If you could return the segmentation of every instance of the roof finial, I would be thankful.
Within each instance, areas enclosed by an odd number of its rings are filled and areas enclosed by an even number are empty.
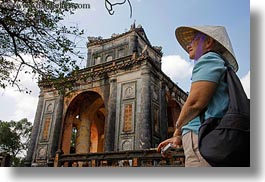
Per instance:
[[[133,24],[131,26],[131,30],[134,29],[135,29],[135,24],[136,20],[134,20]]]

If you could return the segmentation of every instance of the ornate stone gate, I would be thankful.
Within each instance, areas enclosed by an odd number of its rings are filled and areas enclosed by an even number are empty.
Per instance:
[[[130,30],[122,34],[114,34],[110,39],[103,39],[99,37],[89,37],[87,46],[88,50],[87,66],[75,75],[67,80],[74,83],[74,88],[67,91],[65,95],[60,95],[58,91],[52,87],[52,83],[43,81],[39,85],[41,91],[37,110],[34,123],[30,146],[27,157],[28,165],[47,166],[53,166],[56,153],[71,154],[78,154],[142,150],[146,150],[154,148],[163,140],[172,135],[174,131],[174,124],[178,117],[182,107],[188,95],[180,88],[166,75],[162,72],[161,67],[162,48],[151,45],[145,33],[144,29],[140,26],[136,28],[133,24]],[[78,164],[82,167],[82,162]]]

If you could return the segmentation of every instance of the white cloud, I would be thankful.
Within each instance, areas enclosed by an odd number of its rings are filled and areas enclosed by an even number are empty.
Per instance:
[[[39,89],[36,82],[35,83],[29,75],[21,74],[20,78],[22,84],[27,86],[28,89],[32,91],[31,94],[22,93],[18,91],[15,87],[8,87],[3,91],[1,91],[0,99],[2,104],[0,107],[0,115],[1,113],[0,119],[6,121],[12,121],[10,120],[18,121],[24,118],[28,118],[28,121],[33,122],[35,116],[35,112],[37,108]]]
[[[181,86],[183,90],[188,91],[189,89],[190,84],[189,79],[190,81],[193,65],[194,64],[190,61],[187,61],[182,58],[178,55],[170,55],[168,56],[162,57],[162,70],[166,75],[170,77],[172,81],[179,84],[180,88]]]
[[[163,57],[162,58],[162,70],[165,74],[171,78],[171,80],[178,84],[184,91],[189,91],[190,84],[189,79],[190,81],[193,65],[194,64],[190,61],[187,61],[179,56],[180,55],[171,55]],[[243,87],[248,97],[250,98],[250,70],[247,74],[240,79]]]
[[[21,84],[25,86],[33,92],[30,94],[21,93],[13,88],[9,87],[4,90],[0,92],[0,120],[8,121],[13,120],[17,121],[23,118],[27,118],[30,122],[34,122],[35,113],[37,108],[39,89],[36,82],[32,79],[30,75],[27,75],[21,72],[20,76]],[[190,82],[189,82],[191,75],[193,64],[191,61],[187,61],[183,59],[178,55],[170,55],[168,56],[162,57],[162,70],[166,75],[170,77],[170,79],[176,83],[185,91],[189,91]],[[246,75],[241,78],[241,81],[247,95],[250,99],[250,70]]]
[[[248,71],[248,73],[240,79],[243,87],[249,99],[250,97],[250,71]]]
[[[0,92],[0,120],[8,121],[15,120],[13,121],[18,121],[24,118],[28,118],[28,121],[33,122],[35,116],[35,112],[37,108],[39,89],[37,84],[36,79],[33,79],[32,74],[25,74],[25,71],[29,71],[29,69],[25,68],[23,68],[23,69],[19,74],[17,79],[20,80],[19,87],[20,85],[20,89],[24,90],[26,89],[32,93],[27,95],[24,91],[23,93],[19,92],[17,87],[15,85],[14,87],[8,86],[5,90],[1,89]],[[28,55],[23,55],[23,58],[27,61],[32,61],[31,57]],[[38,59],[34,61],[41,61]]]

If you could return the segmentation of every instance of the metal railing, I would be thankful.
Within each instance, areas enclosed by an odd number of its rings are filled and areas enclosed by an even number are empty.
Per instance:
[[[179,148],[174,155],[170,158],[163,158],[160,153],[158,153],[155,149],[141,150],[120,151],[114,152],[91,153],[79,154],[63,154],[57,153],[54,162],[54,167],[161,167],[165,166],[184,167],[184,162],[185,158],[184,156],[183,149]]]

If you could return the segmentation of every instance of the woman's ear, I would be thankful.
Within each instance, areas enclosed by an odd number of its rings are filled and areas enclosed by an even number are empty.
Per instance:
[[[205,46],[206,50],[211,50],[214,46],[214,39],[210,37],[207,37],[207,38],[205,42]]]

